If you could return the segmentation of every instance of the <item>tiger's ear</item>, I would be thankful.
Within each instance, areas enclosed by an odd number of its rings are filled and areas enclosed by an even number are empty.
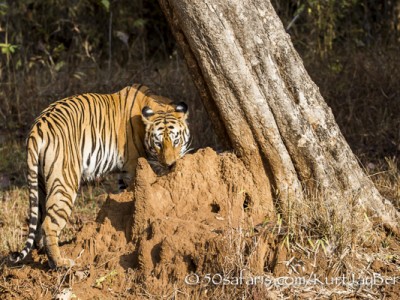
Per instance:
[[[147,124],[152,123],[150,119],[150,117],[154,116],[154,112],[150,107],[146,106],[142,109],[141,115],[142,113],[142,119],[145,124]]]
[[[179,102],[175,107],[175,111],[177,114],[178,112],[177,117],[182,119],[185,120],[188,116],[188,108],[187,104],[183,102]]]

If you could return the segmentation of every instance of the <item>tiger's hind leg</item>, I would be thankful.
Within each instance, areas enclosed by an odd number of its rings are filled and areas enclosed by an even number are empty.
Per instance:
[[[60,187],[58,179],[57,181],[56,188],[48,195],[46,203],[46,214],[42,226],[42,232],[44,240],[44,244],[49,261],[49,265],[51,268],[70,267],[74,265],[74,261],[70,259],[64,258],[61,256],[60,249],[58,245],[59,237],[61,231],[65,226],[71,214],[73,205],[77,195],[77,191],[67,187],[66,185]]]

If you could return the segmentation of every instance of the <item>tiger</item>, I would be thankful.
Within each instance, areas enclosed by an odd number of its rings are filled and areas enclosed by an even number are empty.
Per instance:
[[[58,242],[60,233],[70,216],[82,180],[92,180],[113,171],[120,172],[118,183],[120,189],[126,188],[126,184],[134,179],[138,158],[145,157],[160,172],[167,171],[190,150],[191,139],[187,121],[189,107],[183,102],[174,102],[168,98],[153,94],[147,86],[135,84],[112,94],[102,94],[90,93],[73,96],[59,100],[48,106],[34,121],[26,141],[30,210],[29,233],[22,252],[10,252],[9,259],[13,264],[22,261],[35,246],[46,251],[49,266],[53,269],[73,266],[75,261],[61,256]]]

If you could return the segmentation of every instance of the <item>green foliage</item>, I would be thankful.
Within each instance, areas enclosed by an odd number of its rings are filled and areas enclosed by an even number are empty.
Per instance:
[[[0,47],[3,54],[13,54],[27,70],[46,67],[47,71],[54,73],[61,71],[65,65],[71,67],[85,63],[99,63],[110,59],[109,46],[111,45],[111,58],[122,65],[131,59],[142,59],[150,55],[157,55],[167,57],[172,49],[167,25],[163,20],[163,16],[156,0],[148,1],[140,0],[136,1],[122,0],[118,1],[104,0],[46,0],[42,1],[23,0],[19,1],[0,2],[0,15],[4,16],[0,20]],[[0,69],[6,65],[5,59],[0,59]],[[111,40],[109,34],[109,28],[112,28]],[[160,39],[164,39],[164,44],[160,43]],[[17,46],[20,51],[16,54]]]
[[[101,0],[101,3],[107,12],[109,12],[110,8],[110,1],[108,0]]]
[[[3,2],[0,2],[0,16],[2,16],[6,15],[8,8],[8,7],[7,3]]]
[[[133,23],[133,26],[137,28],[144,28],[147,22],[147,20],[142,18],[140,18],[136,19]]]
[[[14,53],[18,47],[17,45],[13,45],[8,43],[0,43],[0,45],[1,53],[6,55],[10,55]]]

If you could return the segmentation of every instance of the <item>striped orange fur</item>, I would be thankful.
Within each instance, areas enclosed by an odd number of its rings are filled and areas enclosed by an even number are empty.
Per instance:
[[[11,262],[18,262],[24,259],[36,243],[39,248],[45,246],[51,268],[69,266],[74,262],[61,256],[58,244],[59,233],[64,227],[71,213],[78,190],[82,180],[91,180],[112,171],[119,171],[122,175],[119,180],[120,188],[124,188],[134,176],[138,158],[147,156],[150,162],[162,173],[189,150],[190,135],[186,121],[188,113],[186,103],[173,103],[170,99],[152,94],[148,88],[142,85],[133,85],[113,94],[84,94],[66,98],[55,102],[43,111],[33,124],[27,140],[27,155],[30,208],[30,218],[29,233],[24,249],[20,252],[11,253],[10,258]]]

